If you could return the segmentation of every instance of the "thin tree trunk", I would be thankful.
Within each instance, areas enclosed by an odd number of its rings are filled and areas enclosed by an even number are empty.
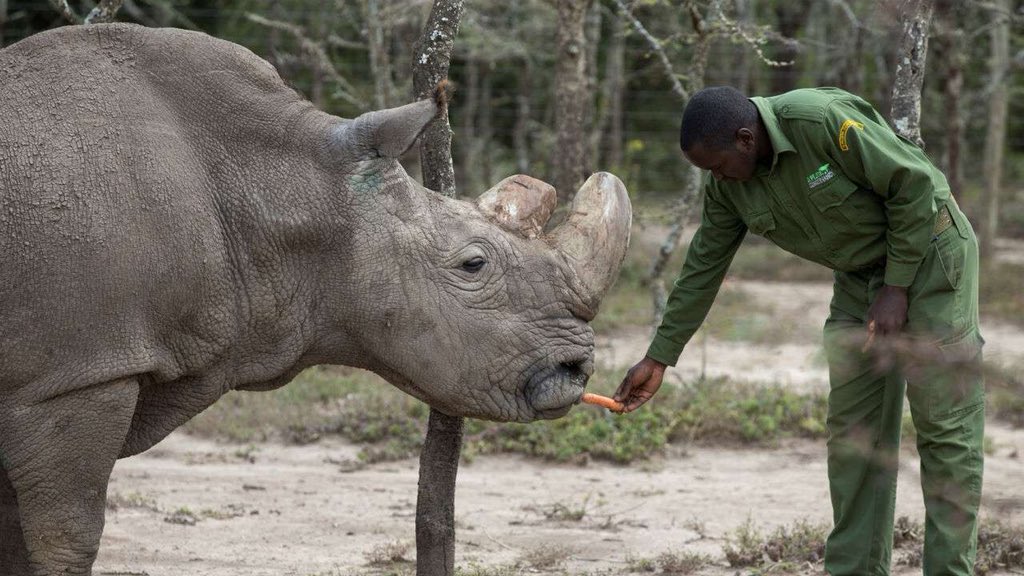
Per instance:
[[[586,158],[585,117],[584,110],[589,107],[590,100],[587,88],[586,62],[585,17],[592,0],[556,0],[558,17],[555,80],[555,115],[556,145],[554,153],[554,172],[553,179],[560,205],[567,202],[583,182]]]
[[[416,44],[414,52],[413,81],[416,98],[429,98],[439,83],[447,80],[454,42],[464,10],[464,0],[435,0],[423,32]],[[428,126],[419,140],[424,186],[451,197],[455,196],[454,171],[450,152],[452,132],[449,124],[447,110]]]
[[[482,184],[481,188],[473,189],[470,193],[475,194],[484,190],[483,186],[493,181],[493,161],[490,144],[494,141],[493,120],[493,74],[494,64],[490,62],[484,62],[482,68],[480,94],[480,104],[478,117],[479,137],[476,143],[480,160],[480,177]]]
[[[363,0],[363,12],[367,27],[370,72],[374,80],[374,104],[376,109],[382,109],[388,107],[392,101],[391,92],[391,69],[388,52],[388,45],[385,39],[384,27],[380,17],[379,0]]]
[[[460,110],[461,117],[460,128],[461,135],[457,148],[460,152],[462,167],[461,180],[465,190],[480,190],[479,142],[476,125],[478,116],[480,95],[480,62],[469,58],[465,63],[465,76],[462,87],[460,100],[463,104]]]
[[[653,314],[652,326],[655,330],[660,324],[666,308],[667,300],[667,292],[662,275],[668,262],[680,243],[686,224],[700,202],[701,171],[688,163],[684,179],[683,190],[673,210],[673,223],[647,273],[646,280],[651,290]],[[688,82],[685,89],[680,86],[676,91],[685,102],[691,94],[703,88],[707,63],[712,37],[705,19],[696,7],[691,4],[690,11],[691,25],[697,37],[693,50],[687,76]],[[720,0],[713,0],[708,13],[713,14],[720,10]],[[666,73],[671,75],[673,70],[666,68]]]
[[[907,0],[902,13],[903,32],[897,54],[896,76],[892,93],[891,117],[894,128],[899,134],[923,147],[924,143],[920,134],[920,103],[926,63],[929,26],[933,9],[931,0]]]
[[[961,12],[957,6],[957,0],[938,0],[935,5],[934,27],[937,31],[932,40],[936,60],[942,69],[942,87],[946,125],[945,133],[946,137],[942,160],[942,167],[955,197],[960,197],[963,189],[963,182],[961,162],[961,146],[964,136],[964,125],[961,108],[965,57],[962,26],[959,16]]]
[[[733,56],[731,64],[733,75],[733,85],[740,91],[744,93],[750,93],[750,50],[742,49],[733,50]],[[748,27],[751,23],[751,4],[750,0],[734,0],[735,19],[738,25],[744,28]]]
[[[530,169],[530,133],[531,99],[533,87],[532,79],[533,69],[532,62],[529,56],[525,56],[523,61],[518,80],[518,92],[516,98],[517,107],[516,112],[516,121],[513,130],[513,140],[515,151],[517,172],[527,174]]]
[[[311,67],[312,76],[311,91],[311,100],[317,107],[322,109],[324,104],[324,91],[325,71],[323,66],[313,63]],[[327,0],[320,0],[314,20],[312,24],[312,32],[313,40],[323,47],[327,34],[326,22],[327,16]]]
[[[453,576],[455,543],[454,510],[455,486],[462,441],[463,418],[447,415],[431,408],[425,442],[421,453],[416,521],[417,576]],[[414,52],[413,81],[416,97],[428,98],[440,83],[447,80],[454,43],[464,10],[464,0],[435,0]],[[425,186],[451,197],[455,196],[455,184],[451,153],[451,130],[446,109],[422,134],[420,144],[421,166]]]
[[[5,46],[5,26],[7,18],[7,14],[8,10],[7,5],[7,0],[0,0],[0,47]]]
[[[981,248],[984,253],[991,254],[998,234],[998,219],[1002,181],[1008,107],[1008,80],[1010,60],[1009,53],[1010,5],[1009,0],[994,0],[997,21],[992,27],[991,32],[990,85],[991,94],[989,98],[988,121],[984,150],[984,161],[983,165],[985,181],[986,215],[981,242]]]
[[[603,81],[601,85],[601,103],[598,116],[594,127],[594,151],[593,156],[599,165],[609,167],[613,169],[621,167],[623,163],[623,106],[625,86],[624,72],[625,68],[625,31],[622,19],[614,12],[610,13],[612,33],[607,45]]]
[[[773,69],[772,80],[772,91],[776,94],[792,90],[797,87],[802,68],[798,56],[800,49],[799,43],[792,41],[786,41],[779,44],[773,52],[772,60],[779,62],[786,62],[791,64]],[[777,30],[783,37],[793,40],[807,23],[812,3],[808,0],[798,0],[800,1],[782,2],[775,4],[775,13],[777,20]]]

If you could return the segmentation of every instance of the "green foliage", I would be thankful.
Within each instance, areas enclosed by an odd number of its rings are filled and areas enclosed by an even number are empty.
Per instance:
[[[662,574],[673,575],[685,575],[692,574],[704,567],[712,563],[712,559],[704,554],[689,552],[663,552],[656,557],[656,562]]]
[[[770,445],[785,437],[797,437],[820,438],[825,436],[825,420],[827,413],[827,398],[822,394],[800,394],[779,386],[767,386],[733,382],[724,379],[695,382],[676,393],[671,401],[676,408],[675,425],[669,438],[717,443],[750,443]]]
[[[749,519],[731,534],[723,547],[729,565],[733,567],[760,567],[771,564],[784,570],[790,570],[797,565],[808,563],[817,563],[823,561],[825,540],[829,531],[829,526],[813,523],[801,518],[790,525],[781,525],[767,536]]]
[[[1017,526],[1010,526],[998,521],[993,522],[983,522],[979,528],[978,539],[978,551],[975,563],[975,573],[983,576],[993,571],[1010,572],[1018,572],[1024,568],[1024,528]]]

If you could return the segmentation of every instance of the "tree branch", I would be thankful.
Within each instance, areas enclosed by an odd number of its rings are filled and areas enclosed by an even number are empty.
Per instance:
[[[650,34],[640,21],[635,16],[623,0],[612,0],[618,9],[621,16],[628,21],[640,36],[644,39],[648,46],[655,54],[658,58],[663,69],[672,86],[672,90],[681,100],[685,101],[689,99],[689,94],[680,82],[667,55],[664,50],[660,41]]]
[[[51,5],[70,23],[75,24],[82,24],[83,20],[68,4],[67,0],[50,0]]]
[[[306,55],[308,64],[327,76],[339,86],[333,95],[351,104],[361,111],[365,111],[367,107],[366,102],[355,96],[356,88],[343,77],[334,66],[326,52],[321,44],[309,38],[301,27],[287,22],[272,20],[253,13],[246,13],[246,18],[254,23],[291,34],[298,42],[302,51]]]
[[[113,22],[118,11],[121,7],[123,0],[101,0],[97,6],[91,10],[85,19],[84,24],[104,23]]]

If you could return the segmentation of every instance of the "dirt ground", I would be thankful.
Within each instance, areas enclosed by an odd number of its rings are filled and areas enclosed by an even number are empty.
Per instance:
[[[355,470],[345,464],[354,459],[359,447],[332,438],[307,446],[264,444],[249,446],[221,444],[176,433],[146,453],[117,462],[110,487],[107,524],[95,570],[100,575],[246,576],[388,574],[369,564],[371,558],[406,547],[404,558],[414,558],[414,518],[418,463],[414,460],[379,464]],[[664,551],[706,553],[718,563],[701,574],[730,574],[721,551],[726,537],[749,519],[766,530],[804,518],[821,524],[830,522],[824,442],[792,441],[777,449],[721,449],[672,447],[665,459],[628,467],[593,462],[586,466],[558,465],[515,456],[482,456],[460,468],[456,505],[458,566],[548,563],[570,574],[625,574],[632,559],[653,558]],[[824,386],[828,376],[813,337],[805,343],[754,346],[748,343],[708,341],[707,364],[702,367],[701,354],[690,351],[670,374],[669,383],[700,374],[787,383],[802,390]],[[991,422],[987,431],[995,447],[986,464],[983,510],[984,516],[1024,524],[1024,432]],[[828,308],[829,286],[745,282],[742,288],[753,297],[806,320],[797,330],[817,332]],[[1007,325],[984,323],[988,357],[1011,366],[1024,366],[1024,332]],[[638,331],[598,340],[598,359],[606,366],[624,369],[643,354],[648,334]],[[922,520],[917,459],[912,450],[903,451],[896,514]],[[798,293],[801,304],[785,308],[781,295]]]

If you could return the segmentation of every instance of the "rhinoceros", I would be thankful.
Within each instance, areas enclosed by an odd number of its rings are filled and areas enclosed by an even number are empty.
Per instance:
[[[559,417],[579,400],[593,365],[592,320],[623,259],[629,235],[630,203],[621,181],[598,172],[579,190],[563,224],[545,232],[555,190],[525,176],[512,177],[468,204],[426,190],[409,177],[397,160],[446,104],[438,97],[345,120],[320,111],[283,82],[270,64],[237,45],[199,33],[118,24],[63,28],[35,35],[0,52],[0,575],[90,574],[102,531],[107,484],[114,460],[144,451],[230,390],[268,390],[284,385],[306,366],[329,363],[365,368],[444,413],[506,422]]]

